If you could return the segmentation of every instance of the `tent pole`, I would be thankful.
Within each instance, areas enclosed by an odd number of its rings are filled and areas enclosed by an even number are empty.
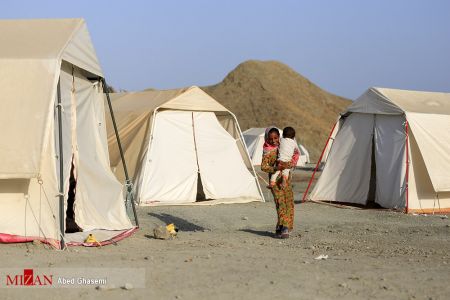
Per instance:
[[[338,122],[336,122],[332,128],[330,132],[329,136],[325,145],[318,161],[315,168],[313,173],[308,184],[307,188],[304,193],[302,200],[302,202],[305,202],[310,187],[314,178],[315,174],[317,171],[324,154],[327,147],[332,134]]]
[[[136,226],[139,227],[139,223],[136,210],[132,188],[132,183],[129,177],[125,159],[117,127],[116,122],[114,115],[109,93],[107,89],[106,79],[102,77],[101,80],[103,86],[103,90],[106,95],[107,100],[109,108],[115,134],[124,170],[126,181],[127,195],[126,199],[132,202],[131,204],[135,220]]]
[[[62,112],[61,114],[62,109],[61,92],[60,83],[60,79],[59,77],[57,87],[57,97],[58,119],[59,155],[59,162],[60,162],[59,166],[60,170],[59,187],[59,212],[60,224],[61,243],[60,245],[61,249],[65,249],[66,247],[64,239],[65,234],[65,230],[64,205],[64,186],[63,188],[64,182],[64,175],[63,154],[62,131]]]
[[[406,198],[405,213],[408,213],[409,205],[409,186],[408,188],[409,182],[408,183],[409,179],[409,125],[407,119],[405,122],[406,146]]]

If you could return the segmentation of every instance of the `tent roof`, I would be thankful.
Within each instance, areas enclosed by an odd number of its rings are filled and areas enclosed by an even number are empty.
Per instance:
[[[151,112],[158,108],[197,111],[230,112],[227,109],[206,93],[197,86],[191,86],[193,87],[170,90],[152,90],[140,92],[125,93],[111,94],[115,110],[125,112]]]
[[[29,20],[0,20],[0,59],[17,60],[29,59],[36,60],[63,59],[91,73],[99,76],[103,76],[100,66],[85,23],[83,19],[33,19]]]
[[[91,73],[97,76],[103,76],[84,21],[80,19],[65,19],[63,20],[0,20],[0,134],[3,138],[0,148],[0,157],[8,158],[7,163],[0,165],[0,178],[31,178],[37,176],[41,167],[41,160],[47,153],[45,149],[48,139],[51,135],[50,128],[52,121],[58,81],[62,69],[66,63],[77,66],[76,72]],[[73,73],[71,66],[67,71]]]
[[[224,112],[222,113],[231,114],[227,109],[198,87],[192,86],[193,87],[170,90],[152,90],[139,92],[123,93],[110,93],[116,121],[119,129],[122,142],[132,139],[137,132],[150,117],[156,108],[193,111]],[[116,138],[112,129],[112,124],[108,117],[107,119],[108,144],[110,145],[110,158],[113,163],[120,159],[118,149],[112,150],[112,145],[116,144]]]
[[[406,112],[410,112],[430,114],[437,114],[450,115],[450,93],[418,91],[405,90],[382,88],[376,88],[374,87],[369,89],[347,108],[346,112],[374,113],[375,114],[402,114]]]

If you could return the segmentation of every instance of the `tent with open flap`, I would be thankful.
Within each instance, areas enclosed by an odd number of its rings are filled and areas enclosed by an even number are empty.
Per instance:
[[[60,247],[65,244],[82,245],[87,234],[94,232],[100,242],[126,236],[134,229],[126,213],[121,185],[110,171],[106,137],[104,103],[102,81],[103,75],[85,23],[82,19],[42,20],[0,20],[0,133],[2,138],[0,144],[0,155],[3,159],[0,165],[0,242],[21,242],[38,240]],[[64,234],[69,209],[73,211],[76,224],[84,231],[72,234]],[[74,193],[73,205],[68,205],[69,193]]]
[[[450,93],[414,91],[380,88],[370,88],[342,113],[328,143],[329,152],[323,172],[313,190],[308,196],[305,192],[307,199],[355,203],[364,205],[374,202],[385,208],[395,208],[417,213],[450,212]]]

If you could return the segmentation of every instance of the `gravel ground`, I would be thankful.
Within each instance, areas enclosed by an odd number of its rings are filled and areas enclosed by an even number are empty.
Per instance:
[[[295,229],[289,240],[274,239],[272,234],[276,218],[273,202],[229,205],[199,206],[145,207],[137,208],[142,228],[131,237],[115,245],[98,248],[71,247],[66,251],[52,251],[42,245],[24,244],[0,245],[0,260],[3,268],[13,267],[54,268],[120,267],[145,268],[145,288],[98,290],[93,287],[84,289],[0,289],[0,299],[19,299],[27,297],[53,299],[125,299],[270,299],[282,297],[290,299],[450,299],[450,222],[447,216],[436,215],[418,216],[383,210],[353,209],[338,208],[316,203],[296,204]],[[172,240],[157,240],[151,237],[154,227],[173,221],[180,229],[178,237]],[[307,183],[304,170],[296,173],[297,200]],[[322,255],[327,259],[315,259]]]

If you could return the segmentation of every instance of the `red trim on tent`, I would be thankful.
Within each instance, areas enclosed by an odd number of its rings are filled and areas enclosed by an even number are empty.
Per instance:
[[[405,124],[406,144],[406,175],[405,173],[406,181],[406,203],[405,212],[408,213],[409,207],[409,129],[408,122],[406,119]]]
[[[21,243],[32,242],[36,240],[49,245],[56,249],[61,249],[60,241],[52,239],[47,239],[40,237],[27,236],[27,237],[15,235],[0,233],[0,243]],[[98,243],[73,242],[67,242],[65,246],[77,246],[94,247],[107,245],[115,243],[125,238],[130,236],[139,229],[138,227],[134,227],[127,230],[115,236],[108,240],[102,241]]]
[[[21,243],[32,242],[36,240],[49,245],[56,249],[60,249],[60,241],[52,239],[46,239],[42,237],[28,236],[11,235],[11,234],[0,233],[0,243]]]
[[[308,184],[307,188],[304,193],[302,200],[302,202],[304,202],[306,201],[306,197],[313,180],[316,172],[320,163],[322,159],[328,144],[332,134],[338,122],[336,122],[332,128],[328,137],[327,141],[325,145],[318,161],[315,168],[310,180]]]
[[[140,228],[138,227],[134,227],[121,233],[115,236],[108,240],[103,241],[96,243],[76,242],[67,242],[66,246],[77,246],[94,247],[103,246],[116,243],[117,242],[124,239],[125,238],[130,236]]]

